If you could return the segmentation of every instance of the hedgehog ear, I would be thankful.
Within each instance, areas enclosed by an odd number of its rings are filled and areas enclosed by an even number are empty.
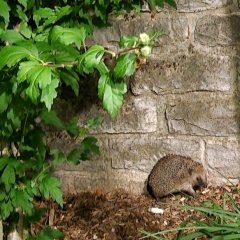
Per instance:
[[[188,170],[189,175],[191,176],[193,171],[192,167],[191,169],[190,167]]]

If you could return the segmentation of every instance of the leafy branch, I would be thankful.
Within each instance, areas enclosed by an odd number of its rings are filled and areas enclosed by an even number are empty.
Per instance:
[[[46,199],[51,198],[63,206],[63,197],[58,179],[52,175],[52,170],[57,166],[65,162],[77,164],[82,160],[89,160],[93,154],[100,154],[97,139],[89,134],[89,129],[99,127],[103,118],[97,117],[89,119],[85,126],[79,126],[78,121],[75,117],[68,122],[63,122],[52,109],[54,101],[57,97],[63,85],[68,86],[76,96],[82,97],[80,81],[86,76],[90,78],[93,74],[98,77],[98,84],[97,91],[99,100],[112,119],[116,119],[122,105],[127,89],[126,78],[132,76],[137,68],[141,66],[151,54],[155,39],[161,35],[157,32],[149,33],[143,33],[138,36],[122,36],[119,42],[120,51],[114,52],[98,44],[86,46],[87,39],[92,33],[95,26],[107,24],[109,13],[136,10],[142,9],[143,1],[132,1],[118,0],[104,1],[100,0],[92,1],[87,0],[77,1],[66,0],[62,1],[43,1],[24,0],[11,1],[0,0],[0,132],[0,220],[7,221],[17,215],[23,228],[22,221],[34,218],[34,198],[39,197]],[[68,152],[64,152],[59,149],[48,149],[46,138],[46,127],[53,128],[67,133],[69,137],[77,138],[81,140],[80,144]],[[56,230],[44,229],[34,239],[59,239],[63,235]],[[163,7],[165,2],[175,7],[173,0],[166,0],[154,1],[147,1],[153,10],[158,6]],[[18,232],[23,233],[22,228]]]

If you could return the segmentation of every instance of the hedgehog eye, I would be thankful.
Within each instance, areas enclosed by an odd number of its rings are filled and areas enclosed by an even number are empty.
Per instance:
[[[199,187],[204,186],[204,183],[201,177],[198,177],[196,178],[197,184]]]

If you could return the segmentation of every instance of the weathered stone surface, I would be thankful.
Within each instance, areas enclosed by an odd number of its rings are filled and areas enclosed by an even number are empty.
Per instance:
[[[114,189],[118,189],[119,188],[127,190],[128,192],[141,193],[143,192],[145,182],[149,174],[133,170],[118,170],[112,171],[110,170],[107,175],[105,172],[93,173],[78,171],[71,171],[73,172],[65,171],[59,171],[55,172],[55,175],[60,177],[61,183],[61,187],[64,193],[68,193],[75,194],[79,192],[86,191],[105,190],[110,191]]]
[[[157,129],[157,111],[156,100],[151,97],[143,96],[143,97],[127,99],[130,101],[125,101],[123,108],[116,121],[112,122],[111,120],[106,122],[105,128],[104,132],[113,133],[115,132],[120,133],[126,133],[137,132],[146,133],[155,132]]]
[[[194,12],[197,11],[201,11],[210,9],[214,9],[218,8],[223,7],[232,3],[232,1],[230,0],[210,0],[206,1],[198,0],[193,1],[191,0],[179,0],[177,1],[178,11]]]
[[[81,170],[75,171],[71,171],[59,170],[55,172],[55,175],[60,177],[62,190],[66,193],[70,193],[74,194],[83,191],[93,191],[97,189],[108,189],[109,181],[109,180],[105,171],[104,172],[98,171],[99,172],[79,171]]]
[[[83,162],[77,166],[63,165],[55,171],[56,175],[61,176],[64,191],[73,193],[78,191],[87,190],[123,188],[128,191],[137,192],[142,192],[146,180],[150,171],[158,159],[167,154],[173,153],[188,156],[202,163],[208,170],[210,184],[221,184],[227,181],[223,176],[234,182],[240,180],[240,147],[239,143],[240,129],[240,104],[239,100],[240,78],[240,66],[238,57],[240,50],[240,20],[239,7],[236,0],[212,0],[204,1],[178,0],[178,11],[163,10],[151,19],[149,12],[137,15],[132,14],[114,18],[112,27],[96,30],[91,41],[105,45],[114,50],[118,49],[117,42],[124,35],[137,35],[142,32],[148,32],[154,29],[162,31],[166,34],[157,41],[158,47],[153,49],[153,57],[146,66],[138,70],[131,84],[132,93],[127,94],[123,107],[116,120],[112,121],[97,101],[97,79],[93,83],[87,80],[88,85],[79,87],[86,94],[80,99],[69,101],[68,95],[64,95],[58,106],[58,111],[64,120],[68,120],[74,116],[79,117],[79,125],[84,125],[89,117],[102,115],[105,119],[99,129],[90,132],[98,135],[101,151],[101,156],[90,161]],[[67,152],[79,142],[58,136],[54,144]],[[82,105],[84,98],[88,103]]]
[[[237,62],[237,83],[238,93],[240,93],[240,57]]]
[[[118,42],[122,36],[133,35],[137,35],[143,32],[148,32],[154,30],[164,32],[164,36],[162,36],[156,44],[161,46],[159,50],[162,52],[164,48],[168,53],[173,46],[176,46],[179,52],[181,46],[186,48],[189,39],[188,18],[185,16],[177,13],[173,14],[169,14],[168,12],[162,12],[157,14],[155,18],[151,19],[151,15],[148,13],[143,13],[132,18],[128,19],[124,19],[120,17],[113,19],[112,26],[94,31],[93,37],[90,42],[100,43],[107,46],[116,46],[116,42]]]
[[[163,156],[167,154],[178,154],[182,155],[189,156],[198,161],[201,162],[202,150],[202,145],[198,140],[182,138],[160,137],[148,136],[140,135],[138,136],[124,136],[115,138],[110,141],[110,149],[111,155],[112,167],[116,169],[124,169],[137,170],[149,173],[156,162]]]
[[[56,108],[63,109],[57,112],[62,118],[68,122],[74,116],[78,116],[80,126],[84,126],[91,117],[100,116],[104,118],[103,124],[96,129],[90,129],[90,133],[96,134],[101,133],[135,133],[156,132],[158,124],[157,115],[157,106],[156,99],[152,96],[145,96],[133,97],[129,95],[126,96],[122,107],[118,115],[116,120],[112,120],[105,110],[103,108],[96,104],[89,105],[88,108],[81,109],[80,114],[77,110],[73,111],[73,107],[67,101],[61,100],[56,104]],[[61,140],[58,138],[55,139],[61,144]],[[76,110],[78,107],[80,110],[82,106],[75,106]],[[65,139],[65,141],[69,141],[69,139]]]
[[[142,94],[148,92],[152,92],[156,94],[181,93],[195,91],[220,91],[226,93],[231,93],[230,91],[236,77],[236,67],[233,58],[229,56],[211,55],[196,53],[191,54],[183,54],[172,57],[168,57],[163,59],[159,58],[155,58],[149,61],[148,64],[141,69],[137,71],[131,83],[131,90],[136,95]]]
[[[109,173],[108,189],[116,189],[118,188],[128,190],[126,191],[136,193],[140,193],[144,192],[144,186],[146,181],[148,177],[148,173],[137,171],[138,170],[115,169]]]
[[[98,144],[100,151],[100,155],[95,155],[91,157],[91,160],[81,161],[78,165],[68,164],[64,164],[59,167],[55,170],[55,175],[60,176],[62,188],[64,192],[72,193],[76,193],[81,191],[101,189],[108,188],[108,183],[109,181],[108,174],[111,169],[111,163],[109,160],[108,139],[103,137],[97,136]],[[65,143],[65,147],[60,149],[68,151],[78,144],[78,139],[75,143],[73,140],[71,144]]]
[[[176,97],[167,107],[166,113],[166,117],[168,122],[169,128],[170,133],[175,133],[195,135],[207,135],[224,136],[232,134],[237,134],[240,132],[239,129],[240,116],[239,115],[239,100],[233,97],[229,97],[211,93],[193,93],[189,94],[186,94],[183,96]]]
[[[206,143],[206,161],[208,165],[209,173],[209,179],[213,184],[218,185],[229,182],[228,181],[229,178],[234,182],[240,178],[240,148],[239,141],[235,136],[230,138],[214,140],[208,140]]]
[[[91,133],[99,133],[97,132],[106,133],[145,133],[156,132],[158,123],[157,120],[157,107],[155,98],[146,96],[141,96],[135,98],[128,96],[125,100],[121,110],[117,117],[117,119],[113,121],[107,114],[102,115],[103,111],[96,108],[98,107],[94,106],[89,110],[89,109],[81,115],[80,121],[85,122],[88,117],[97,116],[101,115],[105,116],[104,120],[101,126],[96,130],[91,131]]]
[[[195,33],[195,40],[200,43],[204,45],[213,46],[221,45],[222,46],[227,46],[235,44],[240,40],[240,34],[239,30],[240,22],[240,15],[231,15],[221,16],[211,15],[207,15],[198,19],[196,26]]]

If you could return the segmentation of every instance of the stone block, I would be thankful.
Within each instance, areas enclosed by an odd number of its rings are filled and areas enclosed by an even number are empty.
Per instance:
[[[109,160],[109,156],[108,139],[103,137],[97,136],[98,141],[98,145],[100,149],[100,155],[96,155],[92,156],[90,160],[82,161],[77,165],[69,164],[64,164],[55,169],[54,174],[60,177],[62,190],[66,193],[77,193],[83,191],[93,191],[97,189],[107,189],[109,180],[108,179],[108,173],[111,168],[111,163]],[[73,140],[72,144],[67,147],[67,143],[65,143],[65,147],[70,149],[74,147],[78,141],[77,139],[75,143]]]
[[[86,119],[92,116],[104,116],[104,120],[100,127],[95,130],[91,130],[91,133],[95,134],[100,133],[148,133],[157,131],[158,122],[157,119],[157,106],[156,101],[154,97],[143,96],[135,97],[128,95],[125,99],[122,107],[115,121],[110,119],[109,115],[98,109],[96,105],[94,105],[89,109],[82,111],[81,115],[79,115],[79,122],[86,122]]]
[[[84,191],[94,191],[98,189],[108,189],[108,186],[109,180],[107,176],[106,172],[101,172],[101,171],[93,173],[94,172],[84,171],[71,171],[59,170],[55,172],[55,176],[59,177],[61,184],[61,189],[62,189],[64,193],[71,194],[75,194]]]
[[[191,93],[176,97],[170,101],[167,107],[166,112],[166,116],[168,123],[170,133],[181,134],[199,135],[226,136],[233,134],[238,134],[239,132],[240,123],[239,100],[233,97],[223,96],[219,94],[211,93]]]
[[[238,93],[240,93],[240,57],[237,62],[237,83]],[[240,53],[240,48],[239,51]]]
[[[232,181],[234,183],[239,180],[240,176],[240,149],[239,140],[235,137],[228,137],[230,138],[225,138],[209,140],[206,141],[206,161],[208,165],[209,173],[209,181],[216,185],[220,185],[224,183],[231,183],[228,181]]]
[[[140,193],[144,192],[145,183],[148,177],[148,173],[143,172],[135,170],[117,169],[113,169],[109,174],[108,184],[107,189],[123,189],[129,192],[140,194]]]
[[[207,1],[197,0],[191,1],[193,0],[178,0],[177,3],[178,11],[183,12],[194,12],[207,10],[212,9],[220,8],[228,5],[232,3],[232,0],[211,0]]]
[[[149,136],[141,135],[135,136],[130,135],[130,136],[120,136],[114,139],[110,140],[110,147],[112,166],[113,168],[117,169],[136,170],[149,173],[154,165],[159,159],[167,154],[178,154],[187,156],[191,157],[197,161],[201,162],[202,150],[202,145],[200,141],[194,139],[188,138],[179,138],[163,137]]]
[[[108,144],[108,139],[99,135],[95,136],[97,140],[97,145],[99,146],[100,154],[98,155],[91,155],[91,156],[90,160],[87,160],[83,161],[79,159],[79,164],[77,165],[72,164],[68,163],[65,163],[61,165],[56,168],[56,171],[60,170],[67,171],[93,172],[93,173],[101,171],[106,171],[109,165],[109,160],[108,162],[109,157]],[[80,143],[82,139],[78,138],[75,139],[67,137],[66,139],[67,134],[64,134],[64,137],[60,137],[59,134],[55,135],[54,133],[49,133],[48,136],[48,144],[52,149],[57,148],[64,152],[67,155],[71,150],[80,146]]]
[[[131,83],[131,91],[136,95],[143,94],[147,92],[152,92],[156,94],[182,93],[196,91],[220,91],[226,93],[231,93],[231,87],[232,87],[236,77],[236,67],[233,58],[229,56],[213,55],[209,55],[201,53],[195,53],[191,54],[181,54],[173,57],[165,56],[162,58],[151,58],[148,63],[136,72]]]
[[[127,36],[138,35],[143,32],[147,32],[155,30],[163,32],[164,34],[155,44],[161,46],[159,51],[164,51],[169,52],[171,48],[175,47],[179,51],[180,47],[187,45],[189,38],[188,19],[185,15],[177,14],[177,12],[174,14],[170,14],[167,12],[158,13],[152,20],[150,13],[142,13],[138,15],[127,18],[119,17],[113,17],[111,24],[112,26],[102,29],[98,29],[94,31],[92,39],[89,39],[89,43],[99,43],[110,47],[117,47],[117,43],[122,36]]]
[[[227,46],[234,45],[238,43],[240,39],[239,24],[240,26],[240,15],[205,15],[197,20],[195,32],[195,40],[203,45],[212,46]]]

